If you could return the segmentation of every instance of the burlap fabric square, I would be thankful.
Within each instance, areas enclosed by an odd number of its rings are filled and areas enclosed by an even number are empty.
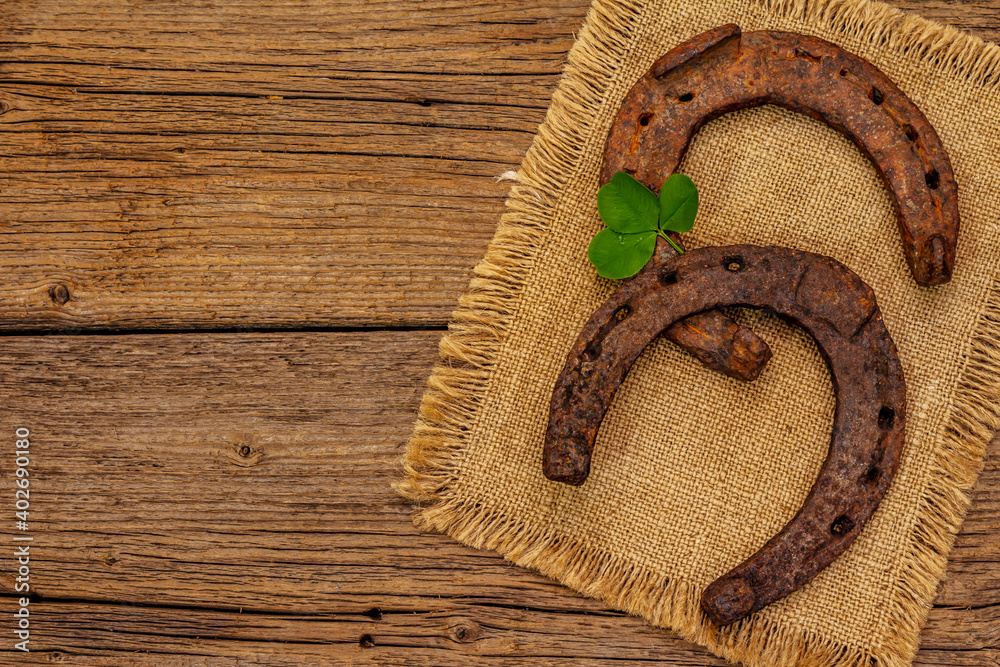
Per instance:
[[[442,361],[433,372],[406,459],[401,492],[422,503],[416,522],[540,572],[747,665],[908,665],[988,444],[1000,419],[1000,47],[867,0],[597,0],[588,15],[543,125],[524,160],[496,235],[441,343]],[[602,148],[614,115],[627,90],[662,53],[707,29],[732,21],[749,30],[791,30],[828,39],[880,67],[926,113],[950,153],[960,190],[962,224],[954,279],[940,288],[918,288],[906,267],[891,201],[872,165],[848,139],[818,121],[773,106],[738,112],[713,121],[698,133],[680,169],[699,184],[702,206],[694,231],[684,237],[690,247],[738,243],[785,246],[834,256],[872,285],[906,371],[908,414],[905,454],[890,491],[853,546],[807,586],[740,623],[718,630],[703,619],[698,604],[703,587],[756,551],[792,518],[812,485],[830,444],[834,399],[829,373],[811,337],[765,313],[735,310],[736,317],[768,341],[775,356],[756,383],[745,384],[708,371],[675,346],[660,339],[645,351],[622,386],[600,430],[590,479],[579,489],[547,481],[541,473],[541,454],[552,387],[583,324],[616,286],[598,277],[585,256],[589,240],[602,226],[595,205]]]

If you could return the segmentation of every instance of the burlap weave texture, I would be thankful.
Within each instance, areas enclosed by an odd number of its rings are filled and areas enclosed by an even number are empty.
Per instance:
[[[416,521],[541,572],[749,665],[800,664],[900,665],[910,661],[987,442],[998,426],[1000,368],[1000,48],[863,0],[812,2],[800,0],[598,0],[590,12],[543,127],[525,159],[496,237],[442,344],[443,362],[433,375],[407,459],[403,493],[426,503]],[[602,226],[595,207],[604,139],[624,94],[662,53],[709,28],[732,21],[749,30],[789,30],[823,37],[872,62],[898,84],[933,123],[950,154],[959,186],[962,223],[954,280],[931,290],[915,285],[904,260],[892,204],[873,166],[848,139],[818,121],[774,107],[736,112],[709,124],[697,135],[680,169],[698,183],[702,205],[694,231],[684,237],[690,247],[738,243],[779,245],[831,255],[871,284],[903,363],[907,384],[908,423],[904,458],[892,488],[853,546],[806,587],[741,623],[718,632],[701,617],[696,603],[703,587],[756,551],[797,512],[829,448],[834,402],[829,373],[811,337],[765,313],[733,311],[771,345],[774,357],[759,379],[749,385],[708,371],[669,342],[658,340],[642,355],[618,393],[598,436],[590,479],[579,489],[549,482],[541,474],[541,451],[552,387],[584,322],[615,288],[587,263],[586,244]]]

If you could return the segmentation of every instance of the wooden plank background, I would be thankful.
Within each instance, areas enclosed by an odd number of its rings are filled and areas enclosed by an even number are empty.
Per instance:
[[[1,0],[0,10],[0,309],[0,431],[11,446],[18,426],[31,431],[31,654],[14,651],[13,516],[0,522],[5,545],[0,556],[0,661],[11,664],[136,665],[334,664],[409,665],[724,665],[705,651],[502,560],[412,528],[410,511],[390,488],[446,321],[494,231],[507,189],[495,177],[517,166],[543,116],[588,0],[415,0],[411,2],[193,2],[136,3],[125,0]],[[918,665],[1000,665],[1000,445],[994,443],[922,640]],[[895,0],[894,4],[1000,42],[1000,0]],[[1,494],[13,506],[12,456],[0,461]]]

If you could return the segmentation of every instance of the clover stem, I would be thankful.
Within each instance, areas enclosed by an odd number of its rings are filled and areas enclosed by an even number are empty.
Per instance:
[[[684,251],[664,232],[662,230],[658,230],[658,234],[665,239],[666,239],[678,254],[679,255],[683,255]]]

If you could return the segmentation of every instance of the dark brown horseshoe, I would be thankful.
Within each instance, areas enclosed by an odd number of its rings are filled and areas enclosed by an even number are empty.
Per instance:
[[[601,181],[606,183],[616,171],[626,171],[655,191],[677,168],[693,135],[708,121],[735,110],[767,104],[777,105],[820,119],[846,135],[871,159],[894,200],[905,254],[914,280],[923,287],[945,283],[952,277],[959,224],[956,184],[948,154],[926,117],[887,76],[866,61],[823,39],[787,32],[765,31],[742,34],[737,24],[717,27],[675,48],[657,61],[627,94],[607,139]]]
[[[662,240],[651,262],[636,277],[625,283],[592,315],[574,345],[553,392],[543,457],[545,477],[573,485],[583,484],[589,473],[591,455],[598,429],[616,391],[642,350],[666,328],[689,315],[729,305],[768,309],[800,325],[813,336],[830,369],[836,395],[836,411],[829,453],[805,502],[793,519],[755,554],[710,585],[703,594],[702,607],[714,624],[734,623],[804,585],[848,547],[881,501],[896,471],[903,447],[905,422],[905,382],[896,349],[884,325],[873,291],[855,274],[832,258],[786,248],[743,245],[701,248],[677,257]]]

